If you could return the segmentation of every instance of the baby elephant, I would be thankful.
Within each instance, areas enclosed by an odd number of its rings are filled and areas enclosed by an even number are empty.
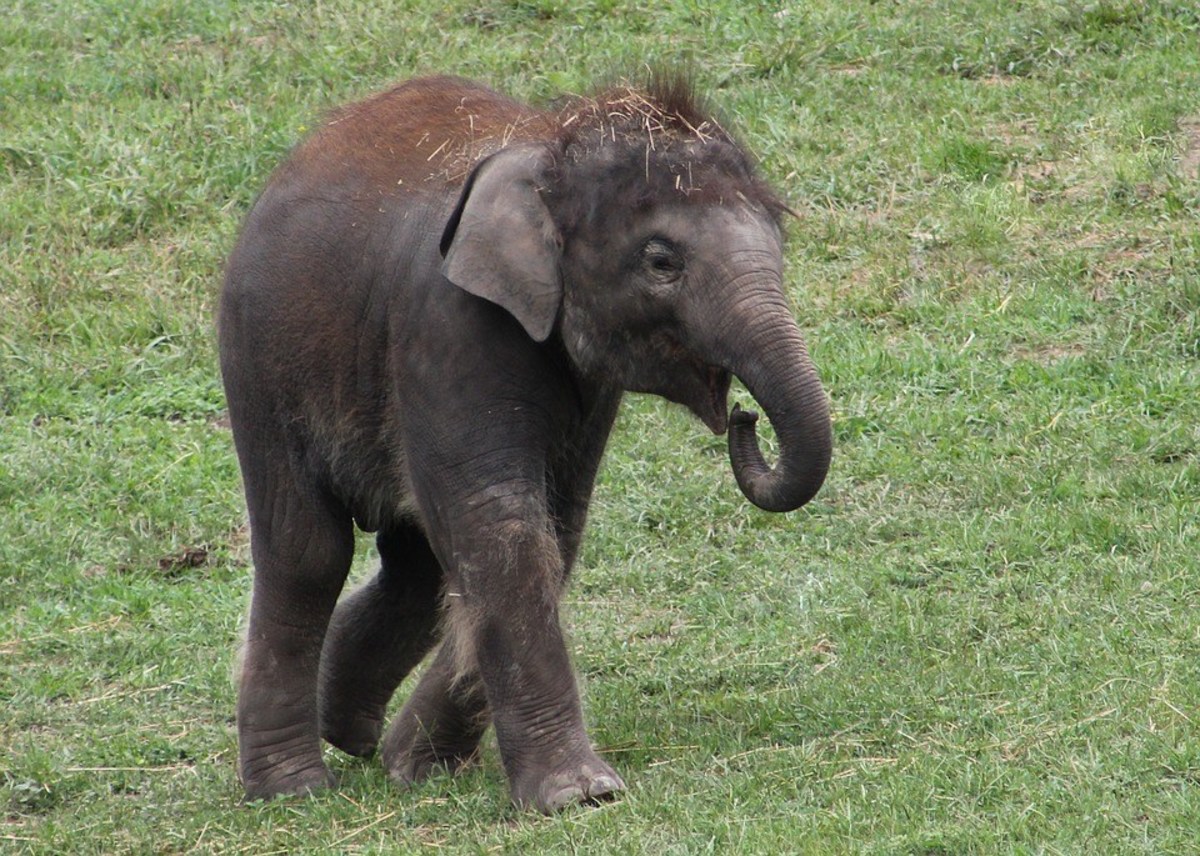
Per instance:
[[[472,760],[487,725],[493,724],[514,802],[544,811],[607,798],[623,788],[622,779],[589,745],[557,605],[579,547],[595,476],[624,390],[654,393],[686,406],[716,434],[729,431],[729,456],[738,485],[751,502],[769,511],[795,510],[818,492],[831,460],[831,428],[827,401],[781,287],[781,220],[787,207],[757,175],[748,152],[701,106],[686,79],[663,77],[643,87],[619,86],[538,111],[465,79],[437,77],[410,81],[333,113],[277,170],[251,211],[228,265],[220,306],[221,365],[249,513],[255,574],[237,709],[241,778],[250,799],[307,792],[332,785],[319,738],[357,756],[379,751],[392,778],[407,783]],[[731,375],[741,379],[774,425],[781,451],[774,468],[764,462],[755,433],[756,414],[725,404]],[[363,586],[338,602],[352,559],[355,525],[376,534],[382,568]],[[385,734],[385,707],[401,680],[441,641],[437,653]]]

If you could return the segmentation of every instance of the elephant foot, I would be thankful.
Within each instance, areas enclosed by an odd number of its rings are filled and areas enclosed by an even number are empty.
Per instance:
[[[382,715],[376,718],[369,715],[358,715],[345,722],[329,723],[322,720],[321,735],[323,739],[340,750],[352,756],[367,758],[375,754],[382,731]]]
[[[320,674],[318,694],[318,711],[319,731],[321,738],[345,753],[358,757],[369,757],[374,754],[382,732],[388,695],[380,693],[382,701],[369,700],[362,698],[368,693],[360,692],[345,681],[336,681],[330,676],[335,672],[324,659]],[[340,675],[350,670],[341,670]]]
[[[383,738],[380,750],[385,767],[392,779],[406,785],[412,785],[426,778],[438,768],[454,772],[476,759],[480,741],[491,720],[484,691],[476,676],[464,676],[456,680],[455,656],[452,650],[443,646]]]
[[[239,708],[239,772],[247,800],[269,799],[278,796],[305,795],[333,787],[337,781],[325,764],[315,721],[284,721],[283,714],[290,712],[286,706],[264,704],[265,693],[254,696],[247,690],[243,694]],[[260,713],[265,708],[267,715]]]
[[[479,725],[458,728],[436,727],[425,727],[419,718],[404,716],[408,712],[404,710],[386,737],[381,750],[384,765],[391,779],[406,786],[418,784],[439,769],[453,773],[466,766],[477,758],[480,739],[486,727],[486,719]]]
[[[316,761],[273,763],[269,766],[260,766],[250,762],[242,762],[242,780],[246,802],[290,796],[305,796],[335,787],[337,783],[336,778],[318,757]]]
[[[379,735],[383,730],[383,723],[378,721],[365,718],[356,719],[349,723],[340,725],[323,725],[320,734],[324,740],[348,755],[353,755],[357,758],[371,758],[379,744]]]
[[[524,808],[533,808],[545,814],[550,814],[575,804],[594,805],[614,799],[619,792],[626,788],[618,773],[592,753],[588,757],[552,770],[534,769],[513,778],[511,786],[513,802]]]

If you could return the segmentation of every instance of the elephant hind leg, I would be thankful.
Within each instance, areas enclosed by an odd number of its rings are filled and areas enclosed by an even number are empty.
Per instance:
[[[320,751],[317,708],[318,663],[327,625],[351,562],[354,547],[350,518],[329,499],[311,491],[250,485],[250,518],[255,577],[238,691],[239,771],[248,799],[313,792],[335,784]]]
[[[461,653],[453,645],[444,644],[389,729],[381,750],[385,767],[393,779],[404,784],[414,784],[424,779],[436,769],[443,768],[453,772],[472,760],[476,755],[480,741],[489,724],[489,711],[482,683],[474,670],[462,671]]]
[[[321,734],[326,740],[351,755],[371,756],[378,744],[388,702],[403,678],[422,660],[436,641],[442,571],[424,535],[414,524],[384,530],[376,538],[382,566],[376,576],[341,601],[334,612],[321,655],[319,697]]]

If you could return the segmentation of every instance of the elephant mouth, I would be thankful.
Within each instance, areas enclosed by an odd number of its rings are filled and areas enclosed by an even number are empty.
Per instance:
[[[702,407],[691,407],[693,411],[715,435],[724,434],[728,426],[728,416],[727,397],[732,377],[729,372],[719,367],[708,365],[704,367],[706,394]]]
[[[727,399],[733,374],[722,367],[706,363],[696,358],[674,336],[664,336],[657,341],[657,354],[666,368],[646,377],[637,378],[637,369],[627,389],[655,394],[686,407],[716,435],[724,434],[728,430],[729,414]]]

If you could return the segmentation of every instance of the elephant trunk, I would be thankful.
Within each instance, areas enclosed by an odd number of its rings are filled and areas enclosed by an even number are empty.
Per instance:
[[[724,366],[743,382],[773,425],[780,445],[779,459],[773,468],[766,462],[760,449],[755,427],[758,415],[735,404],[730,417],[728,444],[731,466],[740,490],[753,504],[767,511],[784,512],[799,508],[815,496],[827,475],[832,453],[832,431],[828,401],[798,328],[784,304],[760,314],[739,344],[728,343],[730,357]]]

